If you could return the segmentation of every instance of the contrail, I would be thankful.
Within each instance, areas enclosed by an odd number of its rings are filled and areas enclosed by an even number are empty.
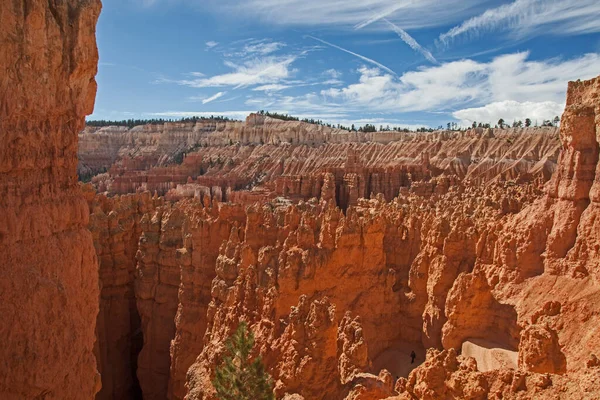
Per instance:
[[[394,75],[398,75],[394,71],[380,63],[376,61],[341,47],[310,35],[306,36],[310,38],[319,42],[347,53],[359,58],[384,70]]]
[[[431,53],[431,52],[424,48],[411,36],[404,30],[394,24],[387,19],[386,18],[382,18],[391,28],[394,32],[398,34],[401,39],[414,50],[422,54],[426,59],[435,64],[438,64],[438,62],[435,58]]]
[[[401,5],[395,6],[385,11],[380,14],[376,15],[369,19],[365,21],[354,26],[354,29],[357,30],[361,29],[381,19],[385,18],[391,14],[394,13],[400,9],[405,7],[404,3]]]

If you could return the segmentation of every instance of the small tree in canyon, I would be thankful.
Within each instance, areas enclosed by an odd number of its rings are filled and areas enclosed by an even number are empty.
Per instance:
[[[265,370],[260,357],[251,360],[250,355],[254,346],[254,337],[253,333],[248,331],[247,323],[241,322],[236,331],[225,343],[226,351],[224,358],[220,366],[216,370],[213,384],[217,392],[217,397],[221,400],[274,400],[273,387],[272,379]]]

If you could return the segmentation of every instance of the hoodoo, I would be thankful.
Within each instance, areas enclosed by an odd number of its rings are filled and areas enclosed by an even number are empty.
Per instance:
[[[0,399],[92,399],[101,386],[93,350],[95,340],[95,323],[98,310],[98,262],[88,224],[88,210],[77,181],[78,132],[84,127],[84,117],[92,112],[96,93],[95,77],[98,59],[95,29],[101,6],[99,0],[20,0],[0,2],[0,320]]]
[[[599,316],[600,292],[596,275],[594,182],[598,163],[597,116],[600,79],[569,84],[568,102],[560,132],[555,128],[473,130],[419,135],[404,134],[387,143],[369,143],[350,137],[334,145],[319,137],[333,132],[314,132],[315,144],[262,144],[259,136],[254,144],[210,143],[219,136],[256,128],[256,121],[212,131],[192,125],[177,127],[194,137],[183,160],[166,162],[155,155],[163,153],[143,138],[151,131],[156,143],[165,143],[160,136],[172,134],[172,126],[137,129],[108,162],[106,170],[86,186],[94,236],[101,251],[102,304],[111,304],[99,320],[99,330],[116,339],[100,341],[100,347],[126,346],[111,359],[101,359],[101,370],[130,371],[124,389],[131,391],[138,383],[144,398],[216,399],[211,379],[223,354],[225,341],[243,320],[255,334],[256,350],[274,381],[277,399],[490,398],[594,398],[600,391],[596,353],[600,353]],[[83,133],[82,161],[91,143],[113,133],[109,130]],[[165,198],[144,192],[144,183],[160,182]],[[266,122],[262,140],[279,135],[280,124]],[[110,186],[129,175],[138,184]],[[108,388],[116,379],[110,374],[102,378]],[[291,123],[301,133],[314,127]],[[113,195],[111,187],[136,193]]]
[[[219,400],[224,385],[242,374],[279,400],[587,399],[600,397],[600,78],[569,83],[563,120],[540,127],[504,126],[441,130],[343,129],[279,114],[251,113],[244,122],[212,117],[151,124],[134,121],[83,123],[94,107],[98,56],[94,33],[101,6],[96,0],[17,0],[0,2],[0,399],[119,399]],[[244,355],[235,353],[232,337],[244,344]],[[239,362],[257,367],[250,371],[236,371]],[[251,334],[235,334],[244,325]],[[220,91],[205,103],[224,96]]]

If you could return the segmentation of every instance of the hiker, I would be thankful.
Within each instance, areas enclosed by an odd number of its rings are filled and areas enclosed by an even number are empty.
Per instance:
[[[414,363],[416,357],[416,353],[413,351],[415,350],[411,351],[410,358],[411,356],[411,364],[415,364]]]

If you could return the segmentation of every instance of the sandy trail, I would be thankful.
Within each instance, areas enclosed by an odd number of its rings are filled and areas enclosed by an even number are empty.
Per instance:
[[[407,377],[411,371],[425,361],[426,352],[421,345],[399,344],[386,350],[380,354],[374,359],[373,364],[374,373],[378,374],[381,369],[386,369],[391,373],[393,378],[402,377]],[[411,364],[410,352],[414,350],[417,356],[414,363]]]
[[[518,359],[518,352],[507,349],[506,346],[481,339],[469,339],[462,344],[462,355],[472,357],[477,361],[478,370],[483,372],[503,368],[508,368],[517,369]]]

